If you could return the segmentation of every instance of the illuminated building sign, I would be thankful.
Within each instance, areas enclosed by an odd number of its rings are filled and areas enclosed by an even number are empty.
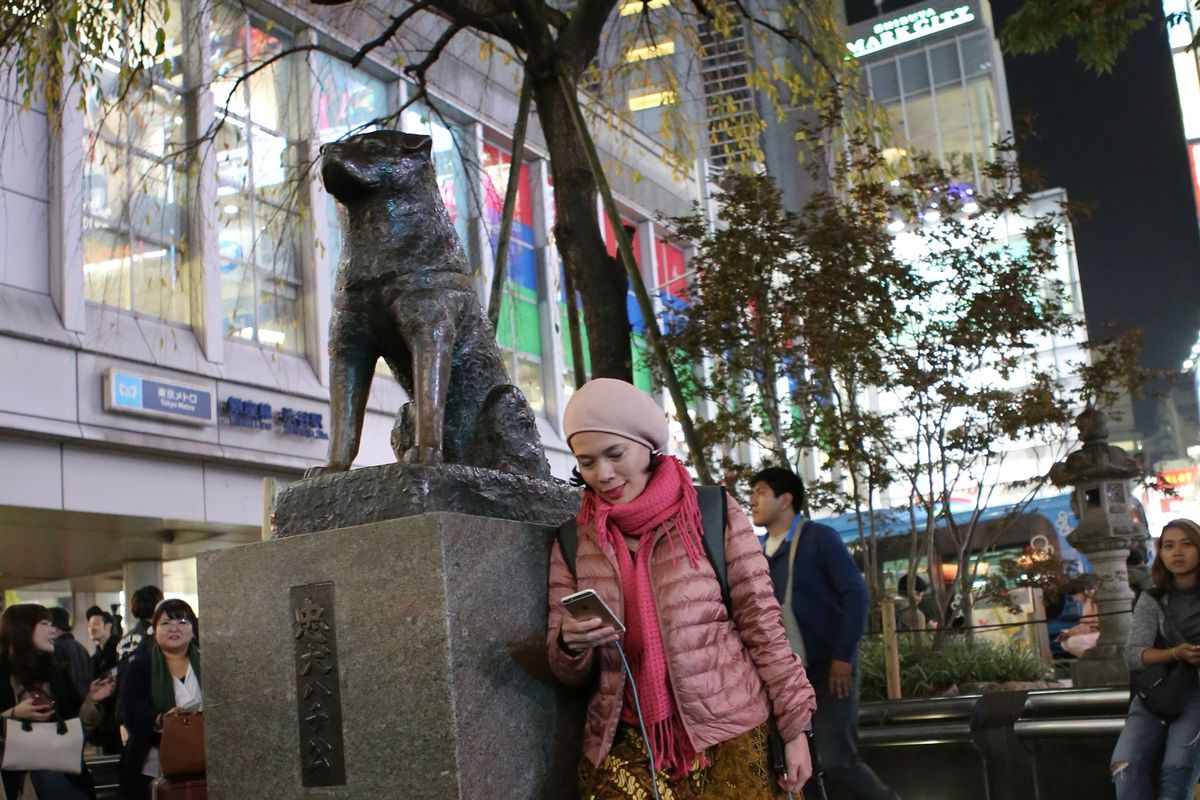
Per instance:
[[[1184,486],[1189,486],[1195,483],[1199,469],[1195,466],[1184,468],[1164,471],[1159,474],[1160,480],[1163,484],[1176,488]]]
[[[847,43],[847,47],[853,56],[858,58],[948,30],[974,21],[976,17],[969,5],[963,5],[952,9],[940,12],[931,8],[921,10],[875,24],[870,35]]]
[[[198,425],[215,425],[213,394],[205,389],[192,385],[146,377],[116,369],[109,369],[104,374],[104,391],[103,406],[106,411],[154,418]]]

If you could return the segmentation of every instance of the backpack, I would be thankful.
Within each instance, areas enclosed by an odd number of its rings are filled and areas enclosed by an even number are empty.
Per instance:
[[[702,539],[705,553],[714,571],[721,590],[722,600],[728,612],[732,614],[731,598],[728,583],[724,536],[727,520],[726,489],[722,486],[705,486],[695,486],[702,523]],[[575,563],[578,546],[577,519],[573,517],[559,527],[556,535],[562,555],[571,574],[575,575]]]

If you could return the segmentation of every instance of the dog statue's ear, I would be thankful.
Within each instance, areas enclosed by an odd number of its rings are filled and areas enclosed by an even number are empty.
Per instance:
[[[431,157],[432,147],[432,138],[427,135],[404,133],[403,146],[406,154],[415,154],[422,153],[427,157]]]

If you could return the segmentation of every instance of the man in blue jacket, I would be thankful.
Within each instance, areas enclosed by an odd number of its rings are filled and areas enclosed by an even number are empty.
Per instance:
[[[897,796],[857,755],[858,678],[856,665],[859,642],[865,631],[869,599],[865,582],[840,536],[831,527],[802,519],[803,482],[793,471],[770,466],[752,476],[750,506],[754,525],[765,527],[764,550],[794,650],[802,656],[809,677],[817,693],[817,710],[812,720],[818,763],[823,772],[867,800],[891,800]]]

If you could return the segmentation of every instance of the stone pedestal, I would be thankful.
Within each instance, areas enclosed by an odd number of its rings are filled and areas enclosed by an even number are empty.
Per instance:
[[[547,668],[544,647],[549,529],[535,525],[444,512],[274,540],[207,554],[199,560],[199,582],[209,790],[212,800],[315,798],[434,800],[573,799],[585,697],[554,682]],[[305,787],[339,777],[323,762],[344,760],[344,785]]]
[[[1127,640],[1132,616],[1123,612],[1131,607],[1134,595],[1129,586],[1126,563],[1129,551],[1127,540],[1114,539],[1111,545],[1118,549],[1093,550],[1087,554],[1097,580],[1095,602],[1099,613],[1100,636],[1096,645],[1071,665],[1073,685],[1080,688],[1123,686],[1128,684],[1129,672],[1124,659],[1124,645]]]
[[[1068,537],[1068,543],[1088,557],[1096,580],[1095,604],[1100,615],[1100,633],[1097,644],[1072,666],[1073,684],[1078,687],[1126,686],[1129,675],[1124,660],[1124,648],[1130,624],[1129,614],[1134,594],[1129,587],[1126,563],[1130,547],[1147,536],[1145,527],[1135,519],[1130,481],[1144,474],[1141,465],[1121,448],[1107,444],[1106,414],[1090,406],[1076,419],[1083,446],[1050,468],[1049,477],[1055,486],[1074,485],[1072,507],[1080,522]]]

